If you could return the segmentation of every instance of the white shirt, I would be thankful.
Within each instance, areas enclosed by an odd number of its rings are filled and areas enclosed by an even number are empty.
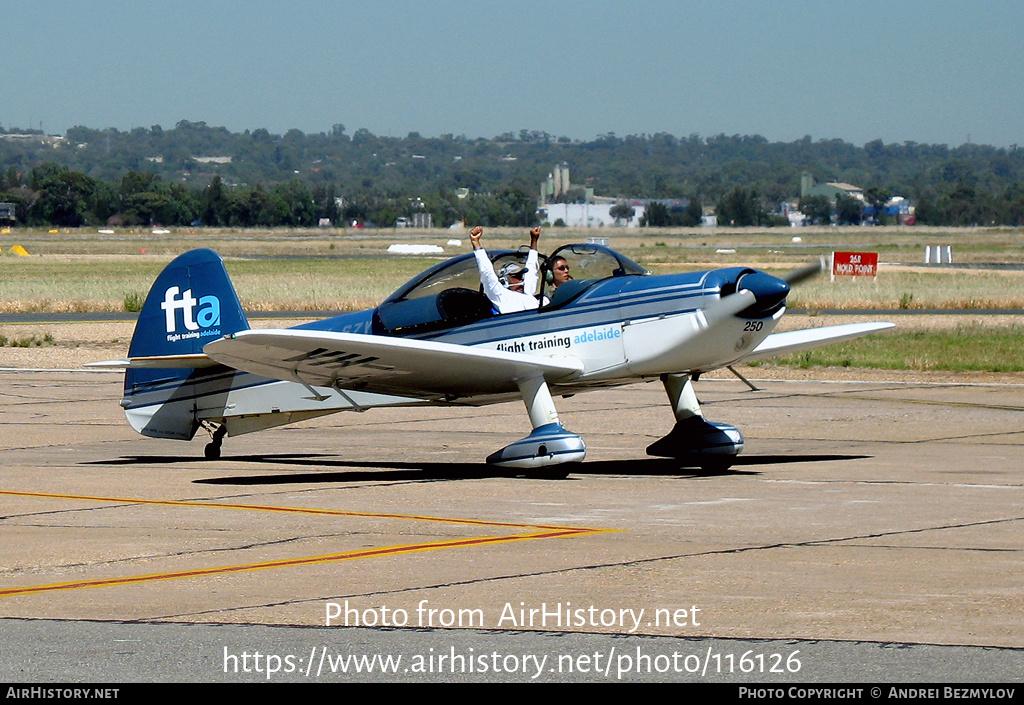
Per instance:
[[[537,298],[528,292],[536,291],[539,279],[539,263],[537,250],[530,249],[528,253],[523,279],[524,292],[513,291],[501,285],[493,266],[484,249],[480,248],[474,251],[484,291],[490,301],[501,314],[537,309],[539,305]]]

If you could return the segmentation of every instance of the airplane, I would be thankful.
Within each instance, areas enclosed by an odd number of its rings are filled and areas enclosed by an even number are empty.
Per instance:
[[[251,329],[220,256],[209,249],[192,250],[177,257],[158,276],[142,307],[126,359],[89,363],[93,367],[125,369],[123,406],[129,424],[143,436],[190,441],[201,427],[212,435],[203,455],[219,459],[224,439],[342,411],[363,412],[374,407],[480,405],[523,400],[533,432],[487,456],[486,463],[521,469],[533,477],[566,477],[569,463],[583,461],[587,450],[583,438],[561,425],[554,399],[644,380],[661,380],[676,422],[671,432],[646,448],[649,455],[678,459],[681,466],[725,471],[744,447],[743,435],[733,425],[705,421],[693,385],[703,372],[854,338],[894,326],[886,322],[846,324],[773,334],[784,313],[790,286],[821,269],[816,263],[781,278],[745,266],[657,276],[616,251],[598,244],[570,244],[553,251],[548,261],[565,258],[575,277],[555,288],[550,276],[540,283],[543,304],[534,310],[498,315],[481,290],[477,264],[471,252],[438,263],[407,282],[376,307],[284,329]],[[508,262],[526,260],[523,250],[495,250],[487,252],[497,271]]]

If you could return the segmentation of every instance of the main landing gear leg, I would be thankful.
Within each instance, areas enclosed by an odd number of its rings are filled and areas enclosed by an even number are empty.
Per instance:
[[[732,425],[708,422],[704,419],[689,374],[669,374],[661,376],[676,419],[675,426],[668,435],[647,447],[647,454],[654,456],[676,458],[688,466],[698,466],[707,471],[723,471],[729,468],[743,448],[744,443],[742,434]]]
[[[487,459],[488,463],[505,467],[528,468],[539,468],[584,460],[586,449],[581,437],[564,429],[559,422],[557,412],[546,382],[541,375],[517,382],[534,429],[530,435],[490,455]],[[545,477],[565,477],[569,471],[559,470],[533,474]]]
[[[205,458],[211,460],[220,459],[222,442],[227,433],[227,429],[226,424],[221,424],[212,434],[211,441],[205,446],[204,453]]]

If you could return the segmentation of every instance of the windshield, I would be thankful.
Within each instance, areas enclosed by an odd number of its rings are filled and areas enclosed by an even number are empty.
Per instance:
[[[613,277],[644,275],[649,274],[642,266],[617,252],[603,246],[590,244],[575,244],[561,247],[547,259],[545,275],[545,295],[550,298],[552,303],[564,302],[598,281]],[[564,286],[564,290],[557,296],[558,289]]]
[[[615,276],[638,275],[645,275],[649,273],[645,268],[621,254],[603,246],[588,244],[576,244],[564,246],[555,251],[547,261],[553,263],[563,258],[569,266],[569,272],[572,279],[602,279]]]

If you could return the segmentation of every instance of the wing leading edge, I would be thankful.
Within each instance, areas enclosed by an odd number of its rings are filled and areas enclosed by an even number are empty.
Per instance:
[[[456,398],[518,391],[517,381],[542,376],[546,382],[566,381],[583,372],[583,362],[573,357],[538,357],[474,347],[427,341],[348,333],[286,329],[282,330],[245,330],[207,344],[203,350],[213,361],[265,377],[314,386],[428,397]]]

